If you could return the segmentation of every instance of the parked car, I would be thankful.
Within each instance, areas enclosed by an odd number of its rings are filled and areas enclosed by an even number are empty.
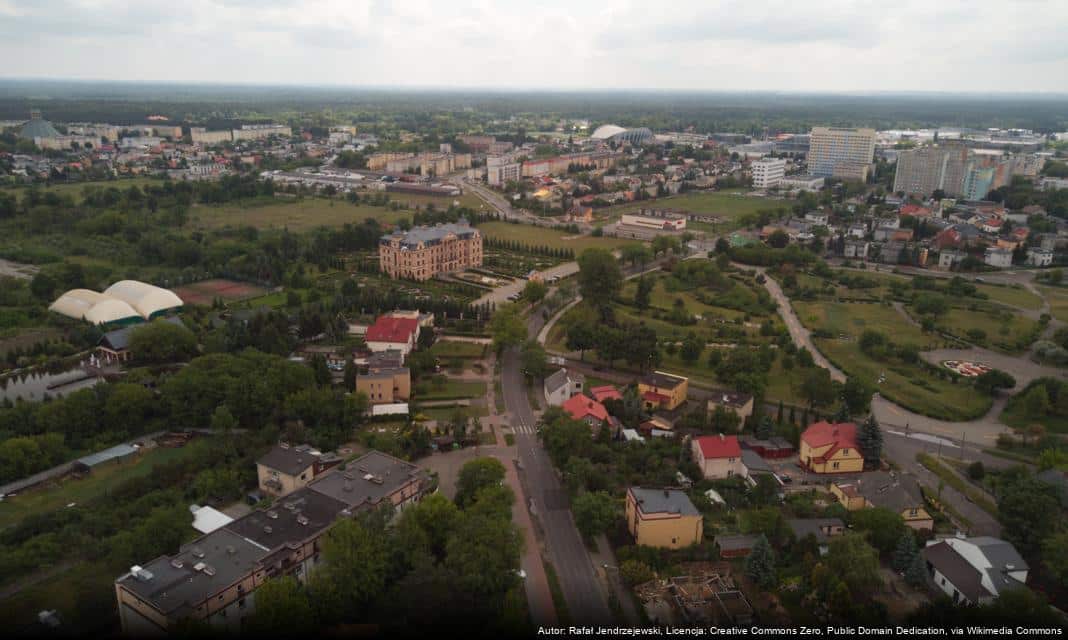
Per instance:
[[[789,474],[783,473],[779,475],[780,479],[784,484],[789,484],[793,482],[792,478]]]

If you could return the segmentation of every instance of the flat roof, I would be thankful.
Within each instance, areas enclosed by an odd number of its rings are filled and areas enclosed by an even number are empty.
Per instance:
[[[315,535],[331,525],[345,508],[345,504],[328,496],[305,487],[277,500],[269,509],[257,510],[227,525],[227,529],[268,549],[275,549],[288,543],[298,543]]]
[[[673,489],[659,489],[632,487],[630,490],[643,513],[672,513],[690,516],[699,514],[699,512],[689,499],[685,492]]]
[[[421,477],[425,474],[418,466],[377,451],[372,451],[341,467],[321,476],[308,485],[308,488],[344,503],[349,509],[374,508],[413,479]]]

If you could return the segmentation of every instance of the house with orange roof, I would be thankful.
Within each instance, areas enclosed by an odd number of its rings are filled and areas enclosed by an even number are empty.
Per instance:
[[[621,401],[623,399],[622,395],[617,388],[611,385],[604,385],[602,386],[594,387],[589,390],[590,395],[599,402],[603,403],[608,400],[617,400]]]
[[[864,460],[857,441],[857,426],[853,423],[830,423],[822,421],[811,425],[801,434],[799,460],[800,464],[811,472],[831,474],[855,472],[863,472]]]
[[[560,406],[572,419],[585,422],[592,427],[599,426],[609,418],[606,408],[599,402],[583,394],[578,394],[571,397]]]
[[[748,471],[742,460],[742,452],[737,436],[731,435],[718,434],[694,438],[691,443],[693,459],[706,479],[722,479],[739,476],[744,478],[748,476]]]

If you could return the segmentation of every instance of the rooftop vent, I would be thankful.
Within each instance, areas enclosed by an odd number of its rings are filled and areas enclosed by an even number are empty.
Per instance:
[[[131,567],[130,573],[138,580],[144,582],[150,581],[154,577],[152,573],[138,565],[135,565]]]
[[[297,517],[297,521],[300,525],[304,526],[308,525],[309,521],[309,519],[305,516],[302,515]]]
[[[194,571],[201,572],[207,565],[203,562],[198,562],[193,567]]]
[[[273,532],[273,528],[269,525],[266,525],[263,530],[264,530],[265,533],[269,534]]]
[[[354,479],[354,475],[350,472],[347,471],[343,473],[343,478],[346,480],[350,480]]]
[[[278,515],[277,511],[272,510],[268,510],[266,514],[268,518],[273,519],[277,519]]]
[[[214,576],[216,572],[215,568],[209,565],[204,565],[203,569],[203,573],[209,576]]]
[[[283,508],[287,510],[292,511],[296,508],[296,502],[291,501],[283,504]]]
[[[197,558],[204,558],[205,554],[203,550],[198,547],[194,547],[192,551],[192,555]]]
[[[352,483],[346,480],[343,484],[343,490],[347,492],[351,492],[352,490]]]
[[[290,446],[287,442],[283,442],[279,444],[280,448],[288,450],[290,447]]]
[[[178,557],[171,559],[170,563],[172,567],[179,569],[183,568],[184,564],[182,560]]]

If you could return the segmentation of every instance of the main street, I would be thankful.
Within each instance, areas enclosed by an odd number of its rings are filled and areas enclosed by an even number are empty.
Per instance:
[[[528,507],[533,511],[534,519],[541,524],[550,561],[556,572],[562,593],[573,622],[580,624],[611,624],[613,618],[591,557],[572,519],[568,497],[536,432],[536,419],[527,394],[527,385],[521,372],[518,349],[510,348],[503,354],[501,375],[502,391],[514,434],[518,459],[531,503]],[[537,335],[544,322],[540,313],[532,313],[528,321],[528,335]]]

